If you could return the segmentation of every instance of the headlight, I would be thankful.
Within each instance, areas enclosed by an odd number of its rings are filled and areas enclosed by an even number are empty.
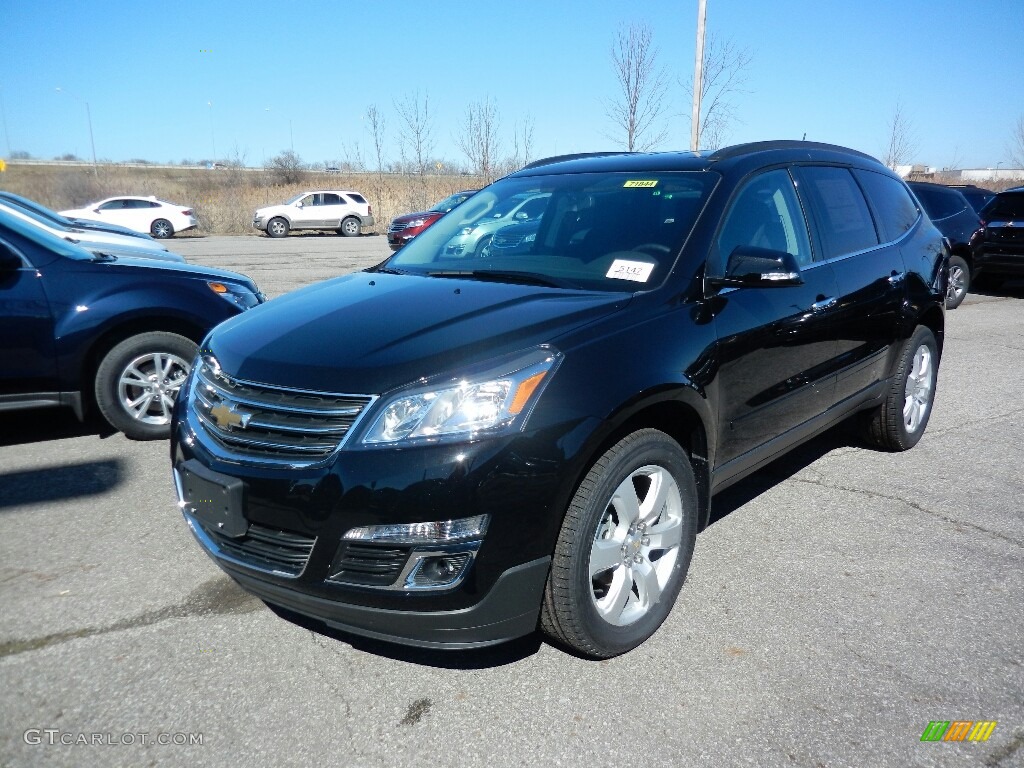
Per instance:
[[[562,358],[561,353],[550,347],[542,346],[502,361],[465,378],[437,380],[430,384],[400,391],[384,401],[375,420],[359,442],[372,446],[466,440],[521,430]]]
[[[226,300],[235,304],[244,310],[249,309],[263,302],[266,298],[260,293],[254,293],[244,286],[237,284],[228,282],[208,281],[207,284],[212,291]]]
[[[410,228],[419,227],[426,223],[427,219],[423,218],[418,218],[407,223],[405,227]]]
[[[468,235],[472,233],[477,227],[477,225],[472,225],[465,227],[461,230],[459,234],[464,235]]]

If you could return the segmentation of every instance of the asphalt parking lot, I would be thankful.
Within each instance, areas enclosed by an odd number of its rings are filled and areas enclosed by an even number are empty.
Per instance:
[[[317,630],[282,618],[232,584],[200,550],[176,509],[166,442],[134,443],[57,410],[0,414],[0,766],[25,766],[424,766],[1001,766],[1024,766],[1024,471],[1024,401],[1019,390],[1024,363],[1024,282],[996,294],[973,295],[949,315],[933,420],[921,444],[903,455],[866,448],[848,429],[833,430],[717,497],[714,523],[699,537],[689,579],[669,620],[649,642],[627,655],[600,663],[575,658],[535,637],[479,652],[442,653],[407,649]],[[305,235],[279,240],[257,237],[177,238],[170,244],[192,261],[246,272],[272,298],[303,284],[373,265],[389,254],[384,238]],[[921,742],[929,721],[996,721],[987,742]]]

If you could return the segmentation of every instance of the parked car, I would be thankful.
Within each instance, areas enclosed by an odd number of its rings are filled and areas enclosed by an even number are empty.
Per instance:
[[[359,236],[365,228],[371,228],[375,224],[371,206],[363,195],[352,191],[315,191],[300,193],[283,204],[261,208],[255,211],[252,223],[253,227],[266,233],[270,237],[286,237],[291,230],[332,230],[343,236]]]
[[[977,278],[996,285],[1006,279],[1024,277],[1024,187],[1016,187],[997,194],[980,212],[981,225],[971,241],[974,273]]]
[[[905,451],[922,439],[931,413],[944,335],[947,255],[943,240],[903,181],[873,158],[839,146],[787,141],[743,145],[708,153],[623,153],[536,162],[475,194],[379,266],[298,290],[214,329],[175,406],[171,456],[180,509],[203,550],[241,586],[268,602],[358,635],[434,648],[480,647],[541,630],[587,657],[607,657],[630,650],[652,635],[670,612],[689,568],[697,533],[708,524],[714,494],[836,423],[863,419],[868,439],[887,450]],[[525,192],[548,194],[541,217],[512,227],[534,228],[531,249],[511,257],[491,253],[469,263],[445,250],[452,238]]]
[[[486,256],[492,237],[497,230],[511,222],[520,223],[538,218],[546,207],[549,193],[523,193],[507,200],[500,206],[495,206],[476,223],[463,228],[445,245],[445,253],[449,256],[467,256],[482,257]]]
[[[946,186],[961,192],[976,212],[980,212],[983,207],[997,194],[994,191],[971,184],[952,184]]]
[[[388,227],[387,232],[388,244],[393,251],[398,250],[430,226],[440,218],[473,195],[478,190],[465,190],[455,193],[445,198],[427,210],[403,215],[394,218]]]
[[[140,233],[147,233],[158,239],[172,238],[175,234],[197,226],[198,222],[191,208],[160,200],[155,197],[121,196],[107,199],[79,208],[59,212],[64,216],[122,225]]]
[[[911,188],[938,229],[948,240],[951,252],[946,303],[947,309],[953,309],[959,306],[967,295],[971,281],[971,267],[972,259],[970,242],[973,235],[980,225],[980,219],[972,206],[959,190],[943,185],[925,182],[908,182]]]
[[[111,425],[135,440],[167,437],[173,399],[192,364],[203,336],[216,324],[265,300],[248,277],[223,270],[139,258],[135,259],[95,254],[0,210],[0,359],[0,411],[47,406],[70,406],[80,418],[94,405]]]
[[[48,233],[93,251],[130,252],[136,255],[144,255],[154,258],[185,261],[179,254],[171,254],[163,244],[151,239],[146,239],[98,230],[87,230],[76,227],[65,226],[19,205],[0,200],[0,210]]]
[[[152,242],[153,238],[147,233],[143,233],[112,223],[66,217],[32,200],[10,192],[0,190],[0,202],[19,207],[27,212],[32,213],[62,227],[82,230],[87,233],[93,231],[107,232],[136,238]],[[166,250],[166,246],[160,245],[158,247]]]

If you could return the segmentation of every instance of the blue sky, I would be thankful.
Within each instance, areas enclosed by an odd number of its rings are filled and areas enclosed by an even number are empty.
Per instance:
[[[374,104],[387,120],[386,160],[398,159],[396,103],[416,92],[429,97],[436,157],[464,162],[454,140],[468,105],[488,97],[497,105],[506,151],[516,123],[532,117],[535,156],[616,148],[603,102],[616,96],[609,51],[620,23],[645,22],[652,26],[661,61],[672,73],[670,134],[664,150],[689,147],[689,104],[681,84],[692,75],[697,0],[598,0],[393,2],[217,2],[4,0],[0,54],[0,103],[4,106],[0,154],[19,149],[45,159],[69,152],[89,158],[88,101],[98,157],[119,161],[138,158],[161,162],[236,155],[252,166],[291,146],[309,163],[346,158],[358,146],[369,161],[371,138],[362,116]],[[1024,110],[1024,0],[708,0],[707,31],[749,49],[753,58],[728,143],[775,138],[801,138],[842,144],[879,156],[885,152],[889,124],[898,102],[910,121],[917,149],[912,160],[934,166],[991,167],[1007,162],[1011,129]]]

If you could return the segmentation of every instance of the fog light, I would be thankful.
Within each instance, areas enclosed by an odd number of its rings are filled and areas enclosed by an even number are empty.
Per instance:
[[[423,588],[449,586],[460,580],[472,559],[472,552],[462,552],[450,554],[422,557],[408,576],[406,582],[407,586]]]

